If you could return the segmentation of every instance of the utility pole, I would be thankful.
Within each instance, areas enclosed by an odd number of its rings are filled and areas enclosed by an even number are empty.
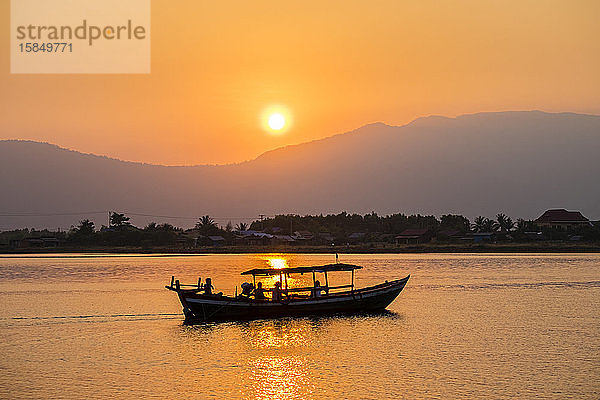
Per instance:
[[[264,231],[264,224],[263,220],[265,216],[264,214],[259,214],[260,219],[261,223],[261,231]]]
[[[111,222],[110,224],[111,212],[112,211],[108,211],[108,223],[107,227],[110,228]]]

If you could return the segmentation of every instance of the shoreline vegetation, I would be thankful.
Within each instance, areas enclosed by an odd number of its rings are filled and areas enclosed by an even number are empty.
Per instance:
[[[478,216],[472,223],[465,216],[449,214],[440,216],[394,214],[381,216],[373,212],[365,215],[343,213],[326,215],[279,215],[258,219],[249,224],[241,223],[234,227],[230,221],[223,227],[208,215],[200,217],[194,227],[186,229],[169,224],[152,222],[143,228],[134,226],[125,213],[111,212],[108,225],[97,229],[92,221],[84,219],[66,231],[23,229],[0,232],[0,254],[95,253],[118,254],[144,254],[155,253],[178,254],[309,253],[550,253],[585,253],[600,252],[600,223],[586,218],[579,211],[548,210],[535,220],[515,220],[500,212],[494,219]]]

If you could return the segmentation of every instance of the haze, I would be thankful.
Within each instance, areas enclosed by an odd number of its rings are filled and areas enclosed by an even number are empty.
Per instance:
[[[130,214],[135,225],[142,226],[151,221],[176,223],[185,226],[193,225],[201,215],[210,215],[221,223],[255,220],[259,215],[354,212],[443,214],[458,213],[473,219],[476,215],[493,216],[502,211],[514,218],[534,219],[548,208],[566,208],[580,211],[593,220],[600,218],[600,186],[597,178],[600,174],[600,116],[567,113],[553,114],[533,111],[473,114],[455,118],[433,117],[423,118],[405,126],[395,127],[383,124],[371,124],[351,132],[304,144],[271,151],[252,161],[228,166],[169,167],[130,163],[65,150],[46,144],[17,141],[0,141],[0,187],[5,190],[0,198],[0,229],[20,227],[68,227],[83,218],[90,218],[99,226],[106,223],[107,210],[117,210]]]
[[[0,76],[0,139],[27,139],[51,142],[67,148],[134,161],[176,165],[239,162],[284,145],[310,141],[378,121],[400,126],[419,116],[435,114],[450,116],[481,111],[521,110],[570,111],[600,115],[600,27],[598,23],[599,1],[449,1],[445,2],[355,1],[226,1],[212,2],[184,0],[178,2],[152,1],[152,74],[144,75],[9,75],[9,35],[0,37],[0,51],[3,55]],[[289,108],[295,124],[283,135],[271,135],[261,127],[260,112],[276,103]],[[9,1],[0,2],[1,24],[7,33],[9,24]]]

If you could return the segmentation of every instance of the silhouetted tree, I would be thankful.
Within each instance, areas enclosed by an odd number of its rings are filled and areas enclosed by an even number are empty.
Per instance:
[[[217,225],[213,219],[210,216],[206,215],[199,218],[199,221],[196,225],[196,229],[198,229],[202,234],[207,235],[214,233],[218,233],[219,229]]]
[[[166,245],[176,243],[178,231],[183,231],[179,228],[177,228],[172,225],[167,223],[161,224],[156,224],[155,222],[151,222],[143,229],[143,234],[140,238],[140,240],[147,244],[158,245]]]
[[[112,212],[110,215],[110,226],[118,227],[122,227],[128,225],[130,225],[130,218],[128,217],[123,213]]]
[[[476,232],[493,232],[497,230],[498,228],[496,222],[488,218],[481,216],[477,216],[479,217],[476,217],[472,226],[473,230]]]
[[[93,235],[95,232],[95,226],[93,222],[88,219],[84,219],[79,222],[78,226],[74,229],[75,231],[78,235],[87,236]]]
[[[226,224],[225,229],[226,232],[231,232],[233,230],[233,226],[231,221],[230,221]]]
[[[248,224],[246,223],[240,222],[240,223],[236,225],[236,230],[240,231],[244,231],[248,230]]]
[[[488,218],[486,218],[484,226],[486,232],[494,232],[498,230],[498,225],[495,221]]]
[[[156,222],[150,222],[144,229],[144,231],[153,232],[170,232],[175,231],[179,229],[168,223],[158,224],[154,223]]]
[[[511,231],[514,227],[514,223],[511,218],[502,213],[500,213],[496,215],[497,226],[498,226],[502,233],[507,233]]]
[[[521,233],[530,232],[534,232],[538,231],[538,230],[534,222],[530,220],[525,220],[521,218],[518,218],[515,227],[517,232]]]
[[[76,227],[72,228],[69,238],[71,240],[78,243],[85,244],[93,242],[95,234],[95,227],[93,222],[87,219],[85,219],[80,221]]]
[[[483,232],[484,230],[485,222],[486,218],[482,216],[479,216],[475,218],[473,223],[472,225],[472,229],[476,232]]]
[[[461,215],[454,215],[448,214],[450,215],[442,215],[440,221],[440,229],[446,229],[450,228],[453,229],[457,229],[461,232],[464,233],[470,230],[470,224],[469,220],[465,217]]]

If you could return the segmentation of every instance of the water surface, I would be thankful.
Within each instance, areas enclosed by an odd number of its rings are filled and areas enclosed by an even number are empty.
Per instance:
[[[72,254],[68,255],[0,256],[0,398],[181,398],[280,399],[346,398],[350,399],[413,398],[450,399],[475,398],[598,399],[600,393],[600,255],[590,254],[362,255],[341,255],[341,261],[365,266],[355,275],[358,287],[411,275],[411,281],[385,314],[234,322],[183,326],[181,308],[175,294],[164,289],[172,274],[191,284],[210,275],[217,290],[232,294],[243,280],[239,273],[246,269],[267,266],[269,259],[281,258],[291,267],[332,262],[332,255],[252,255],[112,256]],[[340,280],[349,279],[349,274],[340,273]]]

